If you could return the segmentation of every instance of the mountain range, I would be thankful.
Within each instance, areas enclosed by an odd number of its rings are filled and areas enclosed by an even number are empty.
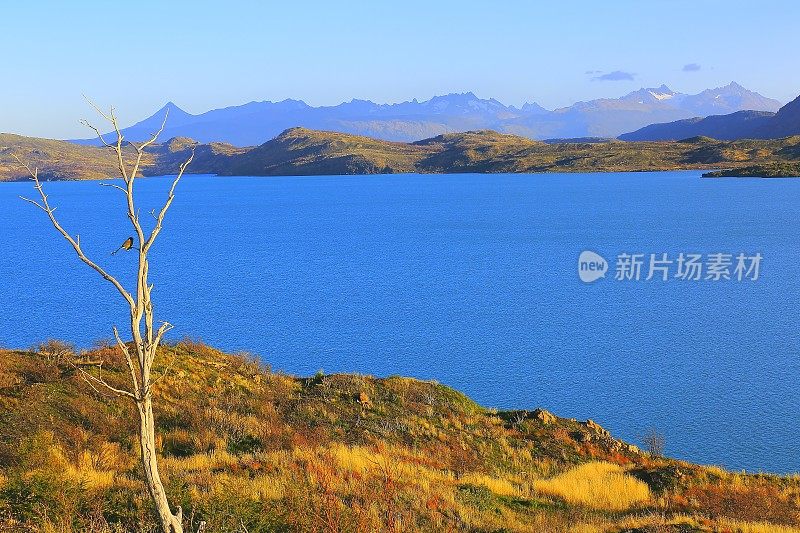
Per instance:
[[[354,100],[334,106],[313,107],[300,100],[251,102],[247,104],[208,111],[197,115],[190,114],[171,102],[149,117],[123,130],[127,140],[138,141],[146,139],[160,126],[165,113],[170,112],[164,138],[189,137],[202,143],[223,142],[238,146],[252,146],[262,144],[288,128],[301,127],[367,136],[383,140],[411,142],[449,133],[482,130],[492,130],[534,139],[589,138],[612,138],[650,124],[746,110],[773,112],[778,110],[780,103],[732,82],[728,85],[694,94],[677,93],[665,85],[637,90],[619,98],[606,98],[581,102],[550,111],[535,103],[527,103],[520,107],[504,104],[494,99],[483,99],[470,92],[437,96],[422,102],[415,100],[394,104],[379,104],[365,100]],[[86,139],[73,142],[97,146],[98,139]]]
[[[698,136],[704,136],[722,140],[745,139],[771,139],[800,134],[800,96],[774,113],[763,111],[741,111],[724,115],[714,115],[703,118],[699,117],[665,123],[653,124],[630,133],[621,135],[619,139],[627,141],[662,141],[677,140]]]

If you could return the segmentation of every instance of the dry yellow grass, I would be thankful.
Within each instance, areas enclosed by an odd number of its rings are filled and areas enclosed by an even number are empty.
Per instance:
[[[355,472],[364,473],[375,468],[386,460],[381,456],[363,447],[350,447],[343,445],[335,445],[331,447],[330,451],[339,467],[345,470]]]
[[[44,463],[39,467],[43,470],[48,470],[56,472],[63,478],[78,483],[91,490],[102,490],[108,488],[115,484],[116,470],[104,468],[104,452],[97,454],[87,450],[80,451],[76,462],[69,459],[63,449],[58,446],[52,445],[47,448],[47,456]]]
[[[284,488],[287,481],[278,477],[269,475],[257,475],[252,478],[225,473],[218,473],[212,475],[211,490],[212,494],[219,494],[234,495],[254,501],[259,501],[280,500],[284,495]]]
[[[507,480],[476,473],[469,473],[460,478],[462,483],[480,486],[484,487],[496,494],[504,496],[518,496],[518,490]]]
[[[224,450],[214,450],[208,453],[196,454],[184,458],[174,457],[166,457],[162,460],[165,469],[169,469],[175,471],[206,471],[222,467],[229,466],[238,462],[238,459]]]
[[[667,516],[660,514],[645,515],[628,517],[618,522],[610,522],[605,525],[605,531],[610,528],[614,530],[622,529],[664,528],[675,526],[693,529],[700,528],[704,531],[708,531],[716,533],[800,533],[800,528],[763,522],[745,522],[724,518],[720,518],[710,523],[706,518],[701,526],[697,517],[681,514]]]
[[[570,503],[582,505],[596,509],[622,511],[650,501],[650,493],[649,488],[645,483],[626,474],[620,466],[605,462],[591,462],[573,468],[553,478],[534,481],[534,488],[541,493],[560,498]]]
[[[390,475],[399,480],[426,487],[433,482],[453,482],[452,473],[427,467],[420,464],[425,457],[401,447],[387,446],[377,449],[360,446],[347,446],[340,444],[334,444],[330,446],[311,449],[294,449],[293,454],[295,460],[302,459],[318,461],[329,464],[332,459],[335,466],[344,471],[381,476]]]
[[[509,424],[509,414],[488,415],[465,399],[443,387],[396,378],[387,381],[343,374],[305,381],[267,373],[221,353],[215,361],[209,348],[183,344],[172,347],[178,365],[162,383],[171,400],[161,402],[160,465],[172,499],[182,502],[186,515],[208,519],[208,531],[240,531],[244,523],[249,531],[494,531],[552,533],[599,533],[625,531],[702,531],[709,533],[800,533],[800,478],[747,475],[628,453],[603,439],[579,440],[574,433],[587,431],[585,424],[560,418],[546,425],[532,420]],[[0,351],[6,370],[20,368],[11,383],[36,382],[31,402],[50,398],[35,434],[21,441],[18,450],[4,446],[0,453],[11,457],[0,478],[0,530],[107,533],[125,530],[154,530],[134,436],[119,440],[124,423],[108,424],[120,413],[113,404],[94,397],[77,376],[70,396],[60,394],[71,383],[34,355]],[[633,468],[669,476],[679,469],[681,483],[656,496],[632,475]],[[19,427],[28,428],[30,406],[0,386],[0,402]],[[565,463],[564,454],[598,462],[578,466]],[[29,493],[45,503],[27,507]],[[374,407],[365,408],[360,393],[365,391]],[[795,527],[777,526],[769,522],[789,522]],[[122,361],[116,377],[127,373]],[[199,354],[187,364],[185,354]]]
[[[257,494],[259,500],[278,500],[284,496],[284,482],[281,478],[265,475],[259,475],[261,476],[256,476],[250,480],[250,487],[254,494]]]
[[[745,522],[723,519],[719,521],[720,529],[724,531],[730,531],[738,533],[800,533],[800,528],[794,527],[760,522],[756,523]]]

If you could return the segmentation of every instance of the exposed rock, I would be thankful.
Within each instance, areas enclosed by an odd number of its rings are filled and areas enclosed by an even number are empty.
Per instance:
[[[627,452],[635,454],[640,454],[641,450],[636,446],[632,444],[626,443],[622,443],[623,447]]]
[[[629,473],[635,477],[647,483],[653,492],[659,494],[673,489],[678,486],[687,474],[678,466],[671,465],[667,466],[654,468],[646,468],[642,467],[633,469]]]
[[[581,431],[574,431],[571,435],[575,441],[582,443],[587,443],[593,441],[593,436],[589,433]]]
[[[541,408],[537,408],[533,413],[534,418],[535,418],[541,422],[546,425],[554,423],[557,419],[553,414],[546,410]]]
[[[364,407],[370,408],[372,405],[371,401],[367,393],[363,391],[359,393],[358,398],[358,403],[359,403]]]
[[[592,431],[600,435],[605,437],[609,437],[610,433],[605,429],[591,419],[589,419],[585,422],[585,426]]]

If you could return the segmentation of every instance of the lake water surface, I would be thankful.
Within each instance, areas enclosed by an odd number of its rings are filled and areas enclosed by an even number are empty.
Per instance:
[[[289,373],[354,372],[434,379],[461,390],[484,405],[502,408],[548,408],[560,416],[594,419],[620,437],[636,443],[652,427],[666,436],[666,453],[697,462],[776,472],[800,472],[800,369],[798,323],[800,316],[800,180],[706,180],[697,171],[627,174],[318,176],[274,178],[186,176],[153,256],[151,269],[158,316],[175,324],[174,337],[191,336],[226,350],[246,350]],[[48,224],[44,214],[17,197],[34,193],[30,183],[0,183],[0,346],[25,347],[51,336],[86,346],[111,335],[111,325],[126,323],[123,302],[113,288],[77,260],[66,242]],[[614,281],[612,272],[594,284],[582,284],[577,275],[577,255],[589,248],[613,262],[619,253],[761,253],[763,257],[758,281]],[[133,265],[134,254],[108,254],[131,233],[119,191],[89,181],[45,184],[65,226],[80,235],[87,253],[120,276]],[[137,181],[143,220],[164,196],[169,183],[164,177]]]

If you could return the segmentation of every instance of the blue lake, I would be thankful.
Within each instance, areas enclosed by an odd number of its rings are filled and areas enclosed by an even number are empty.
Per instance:
[[[755,471],[800,472],[800,327],[800,180],[707,180],[697,172],[621,174],[326,176],[273,178],[186,176],[153,256],[151,269],[158,316],[175,324],[174,337],[193,336],[225,350],[253,352],[276,369],[298,374],[352,372],[434,379],[461,390],[485,406],[504,408],[548,408],[560,416],[594,419],[620,437],[635,443],[652,427],[665,434],[667,454],[693,461]],[[96,339],[110,338],[112,324],[126,324],[123,302],[113,288],[77,260],[66,242],[49,225],[44,214],[17,197],[34,193],[30,183],[0,183],[0,346],[25,347],[52,336],[89,347]],[[134,254],[108,254],[131,233],[119,191],[89,181],[45,184],[64,226],[80,236],[86,252],[122,278],[133,266]],[[613,264],[618,253],[668,253],[673,260],[679,252],[763,254],[758,281],[615,281]],[[586,248],[598,252],[613,263],[606,278],[587,285],[577,278],[577,257]],[[142,218],[164,198],[169,182],[164,177],[137,181]]]

